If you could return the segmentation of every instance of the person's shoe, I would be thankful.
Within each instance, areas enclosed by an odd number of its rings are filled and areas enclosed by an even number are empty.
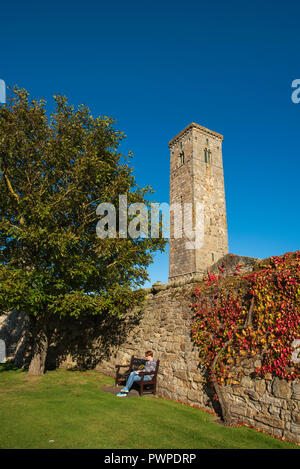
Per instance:
[[[123,393],[124,393],[128,394],[129,392],[128,388],[124,387],[125,388],[122,388],[120,392]]]
[[[117,394],[117,397],[127,397],[127,393],[123,393],[121,392]]]

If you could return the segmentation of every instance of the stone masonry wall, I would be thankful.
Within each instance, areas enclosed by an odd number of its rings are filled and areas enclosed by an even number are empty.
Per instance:
[[[204,380],[198,368],[199,363],[198,350],[194,347],[190,337],[191,317],[189,305],[193,283],[186,287],[169,288],[156,293],[150,293],[143,311],[143,317],[139,324],[130,333],[125,343],[120,347],[112,350],[111,359],[102,361],[98,368],[106,374],[114,375],[116,363],[128,363],[132,355],[143,357],[146,350],[153,350],[155,358],[160,358],[161,363],[158,380],[158,394],[171,399],[198,404],[204,406],[208,403],[208,399],[203,391]]]
[[[237,421],[256,427],[269,433],[277,437],[284,438],[289,441],[300,443],[300,381],[288,382],[277,377],[270,376],[266,379],[252,378],[252,374],[255,367],[259,365],[259,359],[256,363],[250,360],[249,362],[245,361],[241,370],[242,374],[238,385],[225,386],[226,398],[231,416]]]
[[[78,366],[82,368],[95,368],[99,371],[111,376],[115,376],[115,365],[128,363],[131,355],[142,356],[146,350],[153,350],[155,358],[160,359],[157,395],[219,412],[217,401],[213,399],[214,391],[208,382],[205,370],[201,366],[198,347],[193,344],[190,333],[191,329],[192,313],[189,305],[192,300],[192,293],[197,283],[190,283],[173,285],[156,283],[148,292],[147,300],[141,314],[131,312],[125,324],[109,318],[92,318],[88,321],[76,321],[71,318],[59,327],[60,334],[50,343],[47,360],[49,367],[65,366]],[[259,364],[259,357],[249,360],[244,360],[235,371],[238,378],[238,384],[224,386],[225,397],[229,407],[230,413],[235,421],[256,427],[278,437],[283,437],[287,440],[300,443],[300,381],[295,381],[290,383],[270,375],[267,379],[256,378],[253,372]],[[6,341],[9,357],[21,365],[24,363],[25,341],[27,330],[24,316],[13,313],[1,317],[0,328],[0,337]],[[229,255],[225,259],[226,267],[231,274],[235,269],[235,262],[243,263],[243,272],[252,270],[255,260],[250,258],[233,258]],[[216,265],[210,271],[218,270]]]
[[[170,288],[165,285],[154,287],[148,297],[143,316],[139,324],[132,329],[124,344],[112,349],[110,359],[102,361],[97,367],[100,372],[115,376],[115,364],[124,364],[129,362],[131,355],[142,356],[147,349],[153,350],[155,358],[160,358],[160,368],[158,378],[158,395],[185,403],[209,409],[216,408],[216,403],[213,399],[214,392],[208,383],[207,379],[199,361],[199,349],[193,345],[190,334],[192,313],[189,306],[195,283],[183,286]],[[277,437],[283,437],[287,440],[300,443],[300,382],[289,383],[276,377],[267,379],[253,378],[253,372],[260,362],[256,359],[251,361],[245,360],[236,372],[240,375],[239,384],[225,386],[225,396],[230,408],[230,413],[236,422],[244,423],[263,430]]]

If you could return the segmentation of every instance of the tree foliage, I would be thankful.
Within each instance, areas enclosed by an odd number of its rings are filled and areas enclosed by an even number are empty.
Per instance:
[[[114,127],[114,120],[106,116],[94,117],[84,104],[75,109],[64,96],[55,96],[55,110],[47,117],[45,100],[30,100],[27,90],[15,88],[8,103],[0,107],[0,244],[0,310],[21,310],[31,317],[39,336],[42,329],[45,338],[48,319],[54,314],[59,317],[108,314],[124,316],[128,308],[140,303],[143,297],[140,287],[148,277],[147,268],[151,262],[155,251],[164,249],[165,241],[161,238],[155,239],[145,238],[131,239],[109,238],[101,239],[96,236],[96,224],[99,218],[96,214],[96,208],[100,202],[109,202],[115,205],[118,214],[118,198],[120,194],[127,194],[129,204],[136,202],[148,203],[146,198],[152,188],[141,188],[137,186],[132,169],[129,164],[130,155],[124,157],[119,148],[125,135]]]

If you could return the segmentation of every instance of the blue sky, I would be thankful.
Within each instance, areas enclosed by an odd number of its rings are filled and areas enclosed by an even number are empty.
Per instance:
[[[116,118],[118,127],[128,136],[121,148],[126,153],[132,149],[137,183],[142,186],[151,184],[155,191],[154,199],[160,202],[169,202],[169,156],[168,141],[192,121],[224,134],[223,155],[230,253],[266,258],[299,249],[299,193],[300,105],[292,102],[292,81],[300,77],[299,36],[300,3],[296,1],[194,1],[181,2],[174,0],[145,2],[137,1],[54,1],[48,2],[18,2],[1,4],[0,19],[1,30],[0,77],[9,85],[17,84],[27,89],[34,98],[43,97],[51,103],[53,94],[66,94],[74,105],[86,103],[95,115],[103,114]],[[168,275],[168,253],[155,256],[155,261],[149,270],[152,283],[158,280],[166,282]]]

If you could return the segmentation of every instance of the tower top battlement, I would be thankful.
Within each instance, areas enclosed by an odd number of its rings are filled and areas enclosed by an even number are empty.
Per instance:
[[[223,140],[223,135],[220,134],[196,123],[192,122],[175,136],[176,137],[172,138],[168,144],[169,148],[170,148],[180,139],[189,131],[194,128],[200,130],[203,134],[212,136],[221,140]]]

